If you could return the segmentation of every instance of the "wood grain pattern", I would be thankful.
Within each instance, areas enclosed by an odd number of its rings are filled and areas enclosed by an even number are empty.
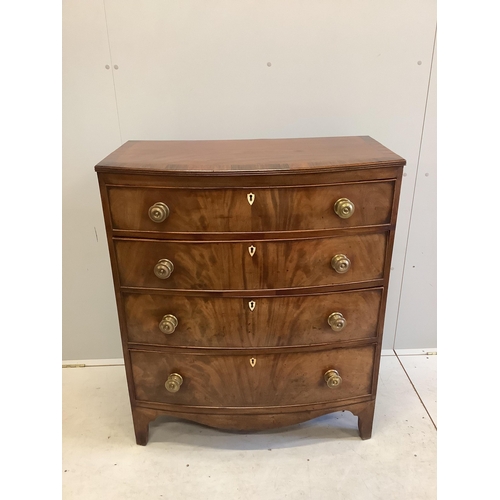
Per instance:
[[[406,161],[367,135],[358,137],[331,137],[323,138],[236,140],[216,141],[129,141],[108,156],[95,167],[97,172],[171,172],[207,174],[213,176],[235,173],[250,172],[254,174],[281,171],[285,172],[328,168],[333,170],[337,169],[377,167],[381,165],[404,165]]]
[[[373,420],[374,416],[375,404],[375,400],[365,403],[361,409],[357,412],[358,420],[358,427],[361,439],[364,440],[371,438],[372,434]]]
[[[337,401],[371,394],[372,372],[375,350],[373,346],[335,349],[321,352],[286,354],[254,354],[249,350],[247,355],[195,354],[179,354],[138,351],[130,352],[137,400],[193,406],[224,407],[280,406]],[[178,373],[185,379],[178,393],[170,393],[163,386],[170,373]],[[333,389],[328,388],[323,377],[328,369],[336,369],[342,377],[342,385]],[[249,360],[253,356],[257,361],[253,368]]]
[[[134,387],[130,357],[126,332],[126,321],[124,311],[121,300],[121,287],[118,266],[116,259],[112,234],[109,205],[109,199],[107,195],[107,190],[103,178],[99,176],[98,178],[102,205],[104,214],[104,219],[106,231],[107,242],[113,279],[113,285],[117,307],[118,318],[120,331],[120,337],[124,360],[129,398],[132,410],[135,408],[135,400]],[[134,425],[136,420],[133,413]]]
[[[109,195],[113,228],[125,230],[159,232],[254,232],[308,230],[390,224],[394,182],[369,182],[320,187],[284,188],[279,189],[261,188],[252,188],[251,192],[255,195],[255,201],[251,206],[246,199],[250,189],[178,189],[137,187],[133,188],[109,187]],[[148,209],[157,202],[163,202],[170,208],[170,215],[166,220],[160,223],[153,222],[148,215]],[[349,219],[342,219],[334,211],[335,201],[341,198],[347,198],[355,204],[355,211]]]
[[[144,446],[147,444],[149,436],[149,423],[157,418],[160,413],[156,410],[152,409],[133,406],[132,409],[133,418],[135,435],[136,435],[136,444]]]
[[[389,273],[404,160],[369,137],[321,138],[237,141],[129,141],[95,167],[98,174],[118,309],[123,350],[137,443],[144,445],[148,439],[149,422],[159,415],[172,415],[219,428],[239,430],[257,430],[293,424],[342,409],[357,415],[361,439],[371,437]],[[170,217],[159,226],[148,219],[147,209],[158,200],[170,206]],[[357,205],[353,217],[343,220],[334,215],[333,204],[338,197],[347,197]],[[345,330],[335,334],[325,322],[332,309],[339,309],[348,320]],[[159,280],[152,269],[160,258],[171,259],[176,269],[168,280]],[[180,322],[171,337],[160,332],[157,324],[164,314],[175,314]],[[341,276],[329,266],[334,254],[345,253],[351,260],[351,269]],[[179,393],[168,393],[163,385],[169,373],[177,370],[185,379]],[[328,389],[322,375],[330,367],[339,370],[344,382],[336,389]],[[251,208],[246,201],[248,191],[257,195]],[[247,252],[250,245],[257,247],[253,257]],[[253,312],[247,307],[250,300],[257,302]],[[253,356],[258,360],[253,369],[248,360]]]
[[[314,186],[356,182],[364,182],[378,180],[392,180],[396,179],[401,168],[400,166],[380,166],[369,168],[361,168],[353,170],[343,170],[339,167],[335,169],[323,169],[319,172],[312,172],[308,170],[298,171],[290,171],[285,174],[268,172],[264,175],[255,175],[251,173],[238,173],[238,175],[209,175],[193,174],[178,172],[166,172],[146,171],[139,173],[127,173],[116,167],[112,173],[98,171],[98,177],[105,186],[119,186],[165,188],[228,188],[273,187],[277,188],[295,186]]]
[[[244,242],[200,242],[144,241],[120,239],[115,239],[115,248],[122,286],[144,287],[170,289],[203,290],[273,289],[327,285],[371,280],[383,277],[387,233],[361,235],[318,239]],[[174,270],[168,279],[157,278],[153,270],[159,259],[168,259],[175,265]],[[337,254],[345,254],[351,261],[351,267],[345,274],[339,274],[331,268],[331,259]],[[257,248],[252,258],[248,250],[252,244]]]
[[[341,403],[340,407],[329,405],[325,406],[321,409],[289,412],[274,412],[269,410],[265,413],[253,413],[249,414],[232,412],[228,413],[215,413],[209,414],[198,412],[169,411],[138,406],[134,408],[134,414],[138,417],[133,419],[139,424],[135,426],[137,444],[144,445],[148,442],[149,423],[161,415],[188,420],[206,426],[233,431],[251,432],[295,425],[327,414],[342,411],[348,411],[358,418],[358,427],[361,439],[368,439],[371,435],[371,426],[373,418],[374,400],[351,404]],[[368,417],[371,412],[371,421]]]
[[[129,342],[173,346],[187,346],[221,348],[228,347],[254,347],[311,345],[372,338],[377,337],[377,325],[383,288],[375,288],[367,290],[303,296],[248,298],[232,298],[155,295],[131,293],[123,294]],[[174,333],[167,335],[161,332],[158,325],[165,314],[174,314],[179,323]],[[326,321],[332,312],[341,312],[348,322],[341,332],[334,332]],[[252,312],[248,303],[253,300],[255,304]]]
[[[229,413],[215,413],[209,414],[166,410],[137,406],[133,408],[134,422],[137,445],[147,445],[149,433],[149,423],[153,421],[159,416],[168,416],[188,420],[206,426],[233,431],[251,432],[295,425],[327,414],[342,411],[348,411],[358,418],[358,427],[361,439],[370,439],[373,419],[374,401],[370,401],[351,404],[341,403],[340,407],[328,405],[320,409],[288,412],[274,412],[269,410],[265,413],[254,413],[248,414],[235,412],[234,410]]]

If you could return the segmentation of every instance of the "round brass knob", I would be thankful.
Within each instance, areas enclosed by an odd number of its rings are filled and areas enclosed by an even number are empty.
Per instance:
[[[339,332],[343,330],[346,325],[346,320],[341,313],[337,312],[333,312],[328,318],[328,323],[333,331]]]
[[[343,254],[337,254],[332,258],[331,263],[332,268],[338,273],[342,274],[348,271],[350,267],[351,263],[349,259]]]
[[[342,382],[342,379],[339,374],[337,370],[332,369],[325,372],[324,377],[326,383],[329,388],[335,388],[339,386]]]
[[[168,314],[162,318],[162,319],[159,325],[160,330],[165,334],[170,334],[174,333],[175,330],[178,325],[178,321],[176,317],[174,315]]]
[[[150,218],[153,222],[160,223],[164,221],[169,215],[169,207],[162,202],[158,202],[149,208],[148,214]]]
[[[174,269],[174,265],[173,264],[170,260],[166,259],[160,259],[154,268],[154,272],[157,277],[161,279],[166,279],[170,276]]]
[[[349,199],[345,198],[340,198],[335,202],[334,206],[334,210],[337,215],[341,218],[346,219],[353,215],[355,209],[355,205]]]
[[[165,387],[168,391],[173,393],[178,392],[183,382],[183,378],[180,374],[176,373],[171,373],[168,377],[166,382],[165,383]]]

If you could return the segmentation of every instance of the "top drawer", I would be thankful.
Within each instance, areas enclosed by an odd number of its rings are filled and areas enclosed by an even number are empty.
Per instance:
[[[113,229],[154,233],[177,232],[254,232],[312,230],[390,224],[394,190],[394,181],[383,181],[308,187],[254,188],[169,188],[108,186],[112,225]]]

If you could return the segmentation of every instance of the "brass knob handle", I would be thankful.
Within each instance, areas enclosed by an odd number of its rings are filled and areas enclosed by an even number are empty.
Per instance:
[[[157,277],[161,279],[167,279],[172,273],[174,269],[174,265],[173,264],[170,260],[166,259],[160,259],[154,268],[154,272]]]
[[[178,392],[183,382],[183,378],[180,374],[176,373],[171,373],[168,377],[166,382],[165,383],[165,387],[168,391],[173,393]]]
[[[335,388],[339,386],[342,382],[342,379],[339,374],[337,370],[331,369],[326,372],[325,371],[324,378],[326,383],[329,388]]]
[[[162,318],[162,319],[159,325],[160,330],[165,334],[170,334],[174,333],[175,330],[178,325],[178,321],[176,317],[174,315],[168,314]]]
[[[343,254],[337,254],[332,258],[331,263],[332,268],[338,273],[342,274],[348,271],[350,267],[351,263],[349,259]]]
[[[164,221],[169,215],[169,207],[162,202],[158,202],[149,208],[148,214],[150,218],[153,222],[160,223]]]
[[[343,330],[346,325],[346,320],[341,313],[337,312],[333,312],[328,318],[328,323],[333,331],[339,332]]]
[[[345,198],[340,198],[335,202],[334,206],[334,210],[337,215],[341,218],[346,219],[353,215],[355,209],[355,205],[349,199]]]

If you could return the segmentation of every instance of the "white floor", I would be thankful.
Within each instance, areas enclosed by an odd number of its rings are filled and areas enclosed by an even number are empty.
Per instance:
[[[171,500],[263,500],[267,499],[354,500],[427,500],[436,498],[436,394],[436,356],[417,355],[403,356],[388,355],[382,357],[373,433],[371,440],[361,441],[357,431],[357,419],[347,412],[332,414],[290,428],[249,434],[228,433],[169,418],[160,418],[150,425],[150,439],[147,447],[137,446],[135,442],[123,366],[63,368],[63,499],[68,500],[158,499]]]

